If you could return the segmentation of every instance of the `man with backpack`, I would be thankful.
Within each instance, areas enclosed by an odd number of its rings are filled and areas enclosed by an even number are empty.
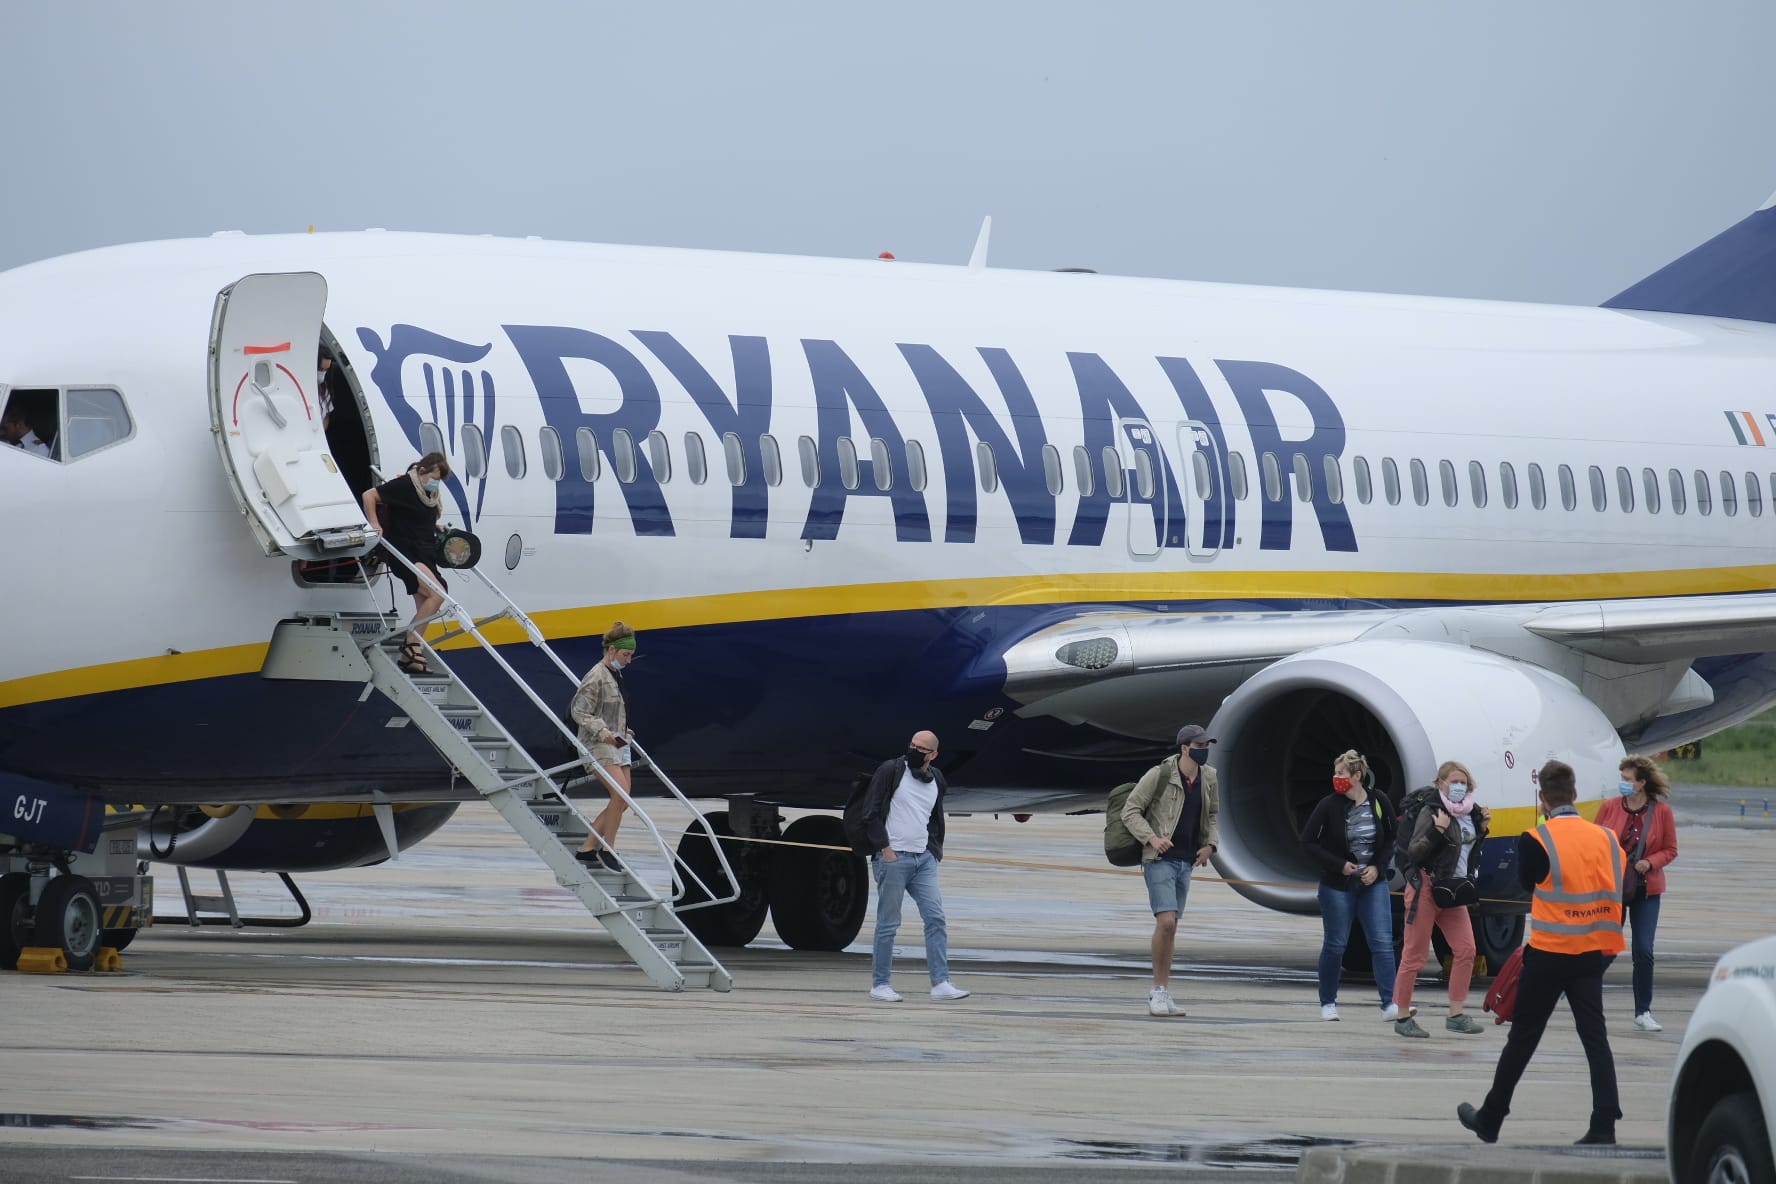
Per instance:
[[[860,821],[878,890],[876,927],[873,946],[871,999],[882,1002],[900,1002],[903,998],[891,985],[891,965],[904,895],[911,895],[919,911],[924,930],[931,998],[940,1001],[960,1000],[970,995],[950,982],[947,958],[947,925],[937,875],[945,832],[943,800],[947,787],[941,772],[935,766],[939,742],[932,731],[915,732],[905,753],[880,764],[862,798]]]
[[[1207,767],[1208,746],[1214,743],[1203,726],[1189,723],[1178,731],[1175,741],[1179,751],[1143,775],[1123,803],[1120,818],[1129,833],[1142,845],[1142,869],[1155,922],[1152,943],[1153,984],[1148,1009],[1153,1016],[1184,1016],[1170,996],[1169,984],[1178,920],[1187,896],[1193,868],[1205,866],[1218,847],[1218,784],[1214,771]]]

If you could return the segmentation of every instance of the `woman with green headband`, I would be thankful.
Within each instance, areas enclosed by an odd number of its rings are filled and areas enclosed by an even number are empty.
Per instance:
[[[604,654],[580,683],[569,710],[578,730],[578,738],[591,754],[585,766],[590,773],[596,763],[625,793],[629,793],[631,753],[621,672],[636,656],[635,631],[619,620],[604,635]],[[613,794],[610,803],[592,820],[592,829],[576,857],[585,863],[606,867],[604,852],[614,848],[616,836],[628,803],[622,795]]]

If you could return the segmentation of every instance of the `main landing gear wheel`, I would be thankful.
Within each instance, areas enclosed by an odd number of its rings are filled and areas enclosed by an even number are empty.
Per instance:
[[[847,947],[859,932],[868,902],[868,871],[864,858],[849,850],[841,818],[829,815],[811,815],[793,822],[784,833],[784,841],[846,847],[843,851],[788,847],[779,848],[770,868],[769,891],[771,916],[779,937],[792,948],[800,950],[840,951]]]
[[[38,903],[33,945],[62,949],[70,971],[90,971],[95,963],[102,931],[100,907],[95,889],[86,876],[62,875],[52,878],[44,888]]]
[[[1476,911],[1473,916],[1477,956],[1486,961],[1486,975],[1494,975],[1523,943],[1527,918],[1524,914],[1480,913]]]
[[[29,923],[29,902],[30,876],[21,872],[0,875],[0,969],[9,970],[15,969],[22,950],[31,944],[31,927]]]
[[[723,840],[722,849],[740,884],[739,899],[727,904],[684,910],[684,906],[710,899],[710,895],[688,879],[678,918],[706,945],[722,947],[743,947],[757,937],[766,919],[769,904],[767,891],[769,848],[759,844],[729,841],[734,835],[726,810],[705,815],[712,831]],[[701,828],[692,827],[682,835],[678,848],[679,857],[717,894],[725,894],[728,883],[715,852]]]

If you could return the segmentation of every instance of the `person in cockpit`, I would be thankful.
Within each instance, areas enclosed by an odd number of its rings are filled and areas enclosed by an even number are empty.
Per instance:
[[[450,475],[448,460],[442,453],[433,451],[416,461],[404,474],[364,492],[361,499],[367,523],[380,526],[386,544],[427,575],[440,589],[448,588],[438,571],[438,537],[442,484]],[[421,580],[408,565],[396,561],[390,565],[415,601],[414,625],[437,612],[443,605],[443,594]],[[400,669],[409,674],[423,675],[430,672],[417,628],[410,627],[400,662]],[[379,514],[379,508],[386,512],[386,523]]]
[[[52,458],[49,444],[38,437],[26,419],[18,399],[10,401],[4,413],[0,415],[0,437],[5,443],[46,458]]]

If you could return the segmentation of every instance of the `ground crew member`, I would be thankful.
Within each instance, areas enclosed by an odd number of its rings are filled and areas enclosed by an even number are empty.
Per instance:
[[[1495,1142],[1517,1084],[1534,1053],[1559,997],[1566,996],[1588,1061],[1592,1094],[1590,1124],[1579,1144],[1615,1144],[1615,1123],[1621,1116],[1613,1057],[1608,1041],[1602,1002],[1602,978],[1607,959],[1625,949],[1622,929],[1623,853],[1614,834],[1577,814],[1574,770],[1562,761],[1549,761],[1538,773],[1539,804],[1546,821],[1518,838],[1517,861],[1520,882],[1533,891],[1528,948],[1524,952],[1514,1019],[1495,1072],[1493,1085],[1480,1108],[1462,1102],[1457,1111],[1459,1122],[1486,1143]]]

